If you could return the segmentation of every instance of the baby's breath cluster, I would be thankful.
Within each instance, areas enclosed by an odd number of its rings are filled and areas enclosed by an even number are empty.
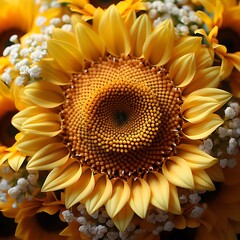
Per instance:
[[[74,221],[79,222],[79,231],[84,234],[91,239],[96,240],[100,239],[107,240],[118,240],[135,239],[136,236],[146,233],[156,235],[163,231],[170,231],[174,228],[174,224],[172,220],[173,215],[165,211],[155,208],[149,209],[145,219],[143,222],[139,222],[137,218],[134,218],[125,231],[119,231],[116,227],[113,222],[110,218],[105,210],[99,210],[89,216],[84,205],[78,205],[77,212],[74,213],[69,210],[63,211],[62,214],[66,222],[70,223]],[[149,229],[143,228],[145,223],[149,225]]]
[[[19,172],[13,172],[13,170],[7,166],[6,167],[1,169],[1,174],[2,178],[0,180],[0,202],[7,202],[9,197],[13,199],[14,199],[14,201],[12,205],[13,208],[17,208],[19,203],[24,202],[22,201],[26,199],[31,200],[34,195],[40,190],[38,184],[38,176],[37,172],[29,172],[20,170]],[[7,177],[10,176],[12,177]]]
[[[35,33],[29,34],[22,39],[21,39],[16,35],[11,36],[9,40],[13,45],[6,47],[3,52],[3,56],[8,57],[11,64],[9,67],[6,67],[1,77],[2,81],[9,85],[14,80],[17,85],[20,86],[24,85],[29,82],[37,80],[41,78],[41,68],[35,64],[47,55],[47,40],[51,38],[52,34],[52,30],[56,27],[60,28],[64,30],[71,31],[72,29],[71,19],[69,15],[63,14],[60,18],[56,17],[49,20],[41,14],[48,10],[50,8],[60,8],[60,5],[55,1],[49,3],[43,3],[40,7],[40,15],[36,18],[35,23],[40,29],[40,33]]]
[[[202,25],[202,21],[196,14],[190,0],[161,0],[153,1],[151,0],[146,2],[147,9],[149,17],[153,20],[153,25],[156,26],[160,23],[167,19],[171,18],[174,22],[175,30],[177,35],[180,36],[192,35],[196,29],[200,28]]]
[[[231,101],[228,105],[224,110],[224,124],[219,127],[210,137],[204,140],[200,148],[209,154],[215,157],[218,157],[220,166],[223,168],[227,167],[232,168],[236,166],[238,162],[237,157],[238,152],[239,154],[240,140],[240,119],[239,115],[240,111],[240,104],[236,101]]]

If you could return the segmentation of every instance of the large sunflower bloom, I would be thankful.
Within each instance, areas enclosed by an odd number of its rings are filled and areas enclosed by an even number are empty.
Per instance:
[[[202,30],[197,31],[205,36],[212,47],[214,51],[218,57],[222,61],[221,66],[221,78],[224,79],[228,77],[231,73],[234,66],[240,72],[240,49],[239,45],[240,37],[240,32],[239,28],[240,20],[240,6],[237,0],[233,0],[229,1],[225,0],[216,0],[212,1],[202,0],[198,1],[203,5],[207,12],[199,11],[198,13],[199,15],[205,23],[207,28],[207,34]]]
[[[145,10],[146,8],[142,0],[121,0],[123,1],[115,0],[111,1],[111,0],[104,1],[94,0],[82,0],[78,1],[74,0],[58,0],[59,3],[68,3],[68,5],[71,10],[71,11],[76,12],[81,14],[84,20],[88,20],[93,18],[94,12],[98,9],[96,8],[103,10],[110,6],[112,4],[116,4],[116,6],[120,14],[124,17],[126,17],[130,11],[134,10],[135,11]]]
[[[204,139],[224,122],[215,112],[230,98],[230,94],[215,87],[219,84],[219,66],[213,67],[208,50],[201,44],[201,37],[175,38],[174,28],[171,20],[167,20],[153,30],[152,25],[146,14],[142,15],[134,21],[129,31],[115,6],[111,6],[100,16],[94,16],[92,25],[82,22],[75,23],[75,33],[66,32],[58,28],[53,31],[53,39],[48,41],[48,49],[49,57],[39,63],[44,79],[27,85],[24,90],[24,98],[31,99],[32,105],[14,116],[13,123],[21,132],[23,136],[18,142],[18,150],[31,157],[27,165],[27,170],[47,170],[51,171],[45,181],[42,191],[52,191],[65,188],[65,203],[68,208],[80,201],[85,204],[87,210],[90,214],[105,205],[107,212],[119,229],[125,229],[135,213],[143,219],[146,215],[149,204],[161,209],[179,214],[181,210],[176,187],[203,190],[214,190],[214,185],[205,170],[215,164],[217,160],[199,149],[196,140]]]
[[[25,159],[25,155],[21,154],[16,148],[15,144],[17,136],[18,131],[11,123],[12,118],[19,110],[23,108],[23,106],[17,95],[18,95],[18,90],[16,85],[13,85],[10,90],[1,80],[0,83],[0,107],[1,105],[0,112],[0,165],[8,159],[9,165],[17,172]]]

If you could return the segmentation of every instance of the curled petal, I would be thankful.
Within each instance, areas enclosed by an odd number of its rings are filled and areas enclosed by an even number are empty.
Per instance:
[[[195,91],[188,95],[194,97],[192,96],[199,97],[197,96],[205,97],[209,97],[216,100],[219,104],[219,107],[223,106],[223,105],[229,101],[232,96],[231,93],[228,92],[221,89],[215,88],[204,88]]]
[[[32,134],[24,134],[17,142],[16,144],[17,150],[27,155],[28,156],[32,156],[38,151],[45,146],[58,140],[54,137],[55,138],[50,138],[45,136],[41,136]]]
[[[126,26],[123,21],[118,11],[114,5],[111,5],[104,13],[99,24],[99,28],[98,29],[99,33],[103,38],[106,47],[108,52],[114,56],[121,56],[121,54],[127,55],[130,53],[131,47],[129,33]]]
[[[162,170],[164,175],[168,180],[170,182],[175,185],[180,187],[193,189],[194,187],[194,182],[192,173],[190,168],[188,164],[183,158],[175,156],[172,156],[171,159],[166,161],[163,165]]]
[[[199,148],[198,146],[187,144],[180,144],[178,147],[177,153],[179,157],[183,158],[186,162],[187,161],[191,169],[203,169],[208,168],[214,165],[217,161],[217,159],[211,156],[200,149]]]
[[[90,168],[86,167],[82,167],[82,173],[79,179],[73,184],[67,187],[66,186],[65,195],[65,204],[67,208],[69,208],[75,204],[79,202],[86,197],[93,191],[95,184],[95,182],[92,170]]]
[[[106,203],[111,196],[112,194],[112,184],[107,175],[103,174],[97,174],[99,175],[95,175],[95,187],[94,189],[89,196],[88,195],[85,201],[85,203],[86,209],[89,214],[91,214],[97,210]]]
[[[194,181],[195,189],[198,190],[208,190],[212,191],[215,190],[215,186],[214,185],[207,173],[203,170],[195,170],[197,171],[193,171]]]
[[[67,148],[66,148],[64,144],[57,142],[56,143],[52,143],[47,145],[38,151],[29,161],[27,165],[27,169],[30,170],[48,170],[59,167],[64,164],[68,160],[69,156],[69,152]]]
[[[223,120],[216,114],[211,114],[207,119],[201,122],[195,124],[189,123],[184,124],[183,128],[183,132],[185,136],[192,140],[203,139],[207,137],[223,123]]]
[[[131,29],[130,33],[131,37],[132,49],[132,55],[137,57],[141,57],[142,55],[142,49],[145,41],[147,37],[152,31],[152,24],[150,20],[147,16],[146,14],[143,14],[135,21]]]
[[[39,135],[52,137],[57,135],[61,130],[61,120],[59,114],[50,112],[48,113],[41,113],[35,116],[33,116],[23,122],[21,129],[24,132],[26,132]]]
[[[195,54],[191,53],[189,53],[175,60],[171,65],[169,70],[170,76],[173,80],[176,86],[181,87],[183,87],[189,84],[192,80],[196,72],[196,65],[195,58]]]
[[[149,172],[151,173],[146,174],[146,180],[150,188],[151,192],[151,204],[156,207],[163,210],[167,211],[168,209],[169,204],[170,190],[169,183],[163,175],[157,172],[152,172],[154,173]]]
[[[60,105],[65,101],[62,90],[59,86],[53,84],[47,81],[38,81],[32,83],[25,86],[24,93],[32,102],[41,107],[50,108],[58,107]]]
[[[48,51],[51,57],[52,57],[56,60],[60,67],[61,68],[70,73],[75,72],[80,72],[83,66],[83,58],[78,49],[72,45],[68,43],[62,41],[51,39],[47,41],[48,47]]]
[[[90,61],[97,60],[104,55],[105,49],[105,47],[102,38],[94,31],[88,26],[85,24],[80,22],[76,24],[75,28],[78,46],[82,54],[86,60]]]
[[[41,75],[43,78],[43,79],[56,85],[66,85],[70,83],[70,76],[64,72],[60,71],[59,72],[59,67],[57,63],[51,58],[44,58],[46,59],[42,59],[38,64],[38,65],[41,69]]]
[[[134,215],[134,213],[129,204],[126,204],[121,210],[112,220],[115,226],[121,231],[125,231],[128,226],[130,223]]]
[[[18,113],[13,116],[12,121],[13,126],[19,130],[21,130],[22,125],[25,121],[34,116],[43,113],[50,113],[50,110],[41,108],[36,106],[32,106],[18,112]]]
[[[147,59],[152,65],[156,65],[160,66],[166,64],[170,58],[173,51],[174,41],[175,35],[172,20],[166,20],[163,22],[155,28],[153,32],[148,36],[143,46],[143,54],[146,60]]]
[[[181,109],[182,113],[186,120],[192,123],[200,122],[206,118],[215,111],[219,109],[221,107],[230,99],[232,95],[229,93],[223,90],[214,88],[203,88],[205,89],[200,89],[195,91],[188,95],[186,99],[185,99]]]
[[[53,169],[48,175],[43,185],[42,190],[42,191],[46,192],[47,191],[55,191],[60,189],[64,189],[64,188],[69,186],[78,180],[81,174],[82,170],[81,166],[78,160],[70,158],[67,162],[58,168]]]
[[[208,117],[211,114],[218,108],[219,104],[216,100],[209,97],[203,97],[199,96],[196,98],[195,96],[191,96],[189,95],[186,100],[185,99],[181,109],[183,117],[189,122],[193,123],[197,123],[202,121]]]
[[[131,207],[136,214],[142,218],[145,218],[148,208],[150,200],[150,193],[151,195],[150,189],[146,181],[140,178],[133,180],[132,177],[129,181],[129,185],[131,190],[130,201],[130,203],[129,201]]]
[[[117,214],[118,214],[121,209],[125,206],[128,201],[130,194],[130,189],[127,183],[128,182],[123,181],[119,179],[114,179],[112,180],[113,190],[112,195],[110,199],[107,202],[105,206],[107,212],[110,217],[111,218],[112,218]]]

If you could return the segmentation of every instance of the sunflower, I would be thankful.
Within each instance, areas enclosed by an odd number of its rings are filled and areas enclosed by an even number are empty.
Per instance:
[[[132,10],[136,11],[145,10],[146,8],[142,0],[124,0],[120,1],[116,0],[110,1],[112,0],[82,0],[78,1],[74,0],[58,0],[59,3],[67,3],[71,11],[79,13],[82,15],[83,19],[87,21],[87,20],[92,19],[93,16],[95,11],[100,9],[103,10],[107,8],[112,4],[116,4],[116,6],[120,14],[124,17],[126,17]]]
[[[17,224],[16,232],[15,234],[18,239],[22,239],[27,240],[34,239],[49,240],[47,239],[59,240],[67,239],[63,236],[59,236],[59,232],[66,227],[66,223],[63,222],[59,216],[61,212],[64,208],[62,201],[58,200],[57,199],[54,193],[49,193],[42,199],[33,199],[30,201],[26,200],[19,205],[18,211],[15,217],[15,221]]]
[[[154,29],[147,15],[143,14],[134,21],[130,30],[125,24],[116,7],[112,5],[100,16],[94,15],[93,25],[80,21],[75,24],[73,33],[56,28],[53,32],[53,38],[47,42],[49,57],[39,62],[43,79],[26,85],[22,95],[29,100],[31,106],[17,113],[13,119],[13,125],[23,134],[17,143],[17,150],[31,157],[27,165],[27,170],[50,170],[41,191],[52,191],[65,189],[65,203],[68,208],[79,202],[85,204],[88,214],[93,213],[103,206],[118,228],[122,231],[127,227],[135,213],[144,219],[150,205],[180,215],[181,209],[178,197],[177,187],[189,189],[206,190],[214,190],[214,185],[205,170],[215,164],[217,160],[199,149],[197,140],[204,139],[224,122],[215,112],[232,96],[227,92],[216,88],[219,83],[219,66],[212,67],[212,62],[208,49],[201,45],[201,37],[184,37],[179,39],[175,37],[174,28],[171,20],[167,20]]]
[[[239,48],[240,34],[239,26],[240,20],[240,6],[237,0],[233,0],[229,1],[225,0],[215,0],[210,2],[206,0],[199,0],[207,12],[199,11],[198,14],[206,24],[207,34],[202,30],[198,30],[197,32],[204,35],[209,43],[212,47],[218,58],[221,62],[221,78],[224,79],[228,77],[231,73],[234,66],[237,71],[240,71],[240,46]]]
[[[1,80],[0,82],[0,103],[1,107],[0,112],[0,165],[8,159],[9,165],[17,172],[20,167],[25,159],[25,155],[21,154],[16,148],[15,143],[18,136],[18,130],[13,126],[11,122],[12,118],[23,106],[17,95],[18,95],[18,91],[17,86],[13,85],[11,89],[5,85]]]
[[[2,55],[4,48],[12,44],[9,42],[9,38],[13,35],[17,34],[20,38],[21,37],[27,33],[32,29],[34,20],[38,12],[38,7],[34,0],[12,0],[14,1],[6,0],[1,1],[0,25],[0,39],[1,37],[0,51],[1,55]]]

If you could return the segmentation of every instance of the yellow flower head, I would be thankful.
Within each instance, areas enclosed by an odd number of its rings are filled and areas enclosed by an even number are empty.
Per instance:
[[[79,202],[84,203],[89,215],[104,205],[108,214],[120,230],[125,230],[135,213],[141,218],[145,217],[150,204],[157,208],[179,214],[181,210],[176,187],[189,189],[206,190],[214,190],[214,185],[205,170],[215,164],[217,160],[199,149],[197,140],[204,139],[223,123],[222,119],[215,113],[230,97],[229,93],[218,89],[220,67],[213,67],[209,52],[201,43],[201,37],[192,37],[176,38],[171,20],[166,20],[154,29],[147,15],[142,15],[132,22],[131,26],[125,24],[116,8],[113,4],[101,15],[94,15],[92,26],[83,21],[75,22],[74,32],[67,32],[57,28],[53,32],[53,38],[47,42],[49,57],[38,64],[42,71],[43,80],[26,85],[23,97],[31,100],[31,105],[14,116],[13,125],[19,129],[23,135],[18,141],[18,150],[31,157],[27,165],[28,170],[46,170],[50,171],[43,185],[42,191],[53,191],[65,188],[65,205],[70,207]]]
[[[207,28],[207,34],[202,30],[198,30],[197,32],[204,35],[214,51],[218,57],[222,60],[221,67],[221,78],[224,79],[228,77],[231,73],[234,66],[240,72],[240,49],[239,45],[240,37],[240,32],[239,28],[240,20],[240,6],[237,0],[216,0],[212,1],[202,0],[198,0],[204,7],[206,12],[200,11],[199,10],[198,14],[202,19],[205,23]]]
[[[116,4],[116,6],[120,14],[124,17],[128,15],[130,11],[134,10],[135,11],[145,10],[146,6],[145,8],[144,2],[141,1],[143,0],[124,0],[120,1],[116,0],[111,1],[111,0],[104,1],[98,0],[82,0],[78,1],[74,0],[58,0],[59,3],[68,3],[68,5],[71,10],[71,11],[76,12],[81,14],[84,20],[88,20],[93,18],[94,12],[98,9],[104,10],[112,4]]]
[[[0,54],[2,55],[4,48],[10,44],[9,39],[12,35],[17,35],[21,37],[30,31],[33,27],[34,20],[38,12],[38,7],[34,0],[14,0],[12,1],[8,0],[4,0],[2,1],[1,1],[0,24],[0,37],[1,41],[0,46]]]
[[[35,198],[30,201],[26,200],[20,204],[17,213],[15,217],[15,221],[17,224],[16,232],[15,234],[18,239],[24,239],[28,240],[33,239],[39,239],[46,240],[50,239],[55,240],[63,240],[68,238],[59,235],[60,232],[65,228],[67,224],[60,219],[62,219],[61,214],[65,209],[62,201],[58,200],[54,194],[50,192],[46,194],[45,198]]]

